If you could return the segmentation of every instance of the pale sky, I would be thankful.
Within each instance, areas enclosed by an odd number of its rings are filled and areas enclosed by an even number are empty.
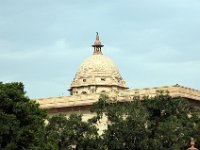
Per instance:
[[[96,32],[99,32],[101,42],[105,45],[103,49],[103,53],[111,58],[119,68],[122,76],[126,81],[129,88],[139,88],[172,85],[178,84],[196,89],[200,89],[200,0],[98,0],[57,0],[0,0],[0,81],[5,82],[12,82],[19,81],[24,83],[27,94],[30,98],[38,98],[67,95],[72,80],[82,61],[91,55],[93,50],[91,46],[95,39]]]

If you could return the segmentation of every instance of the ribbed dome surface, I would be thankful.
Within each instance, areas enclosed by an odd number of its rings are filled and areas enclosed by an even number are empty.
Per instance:
[[[120,87],[125,87],[126,89],[126,84],[124,80],[122,78],[117,67],[110,58],[107,57],[103,55],[93,55],[84,60],[84,61],[80,66],[80,67],[71,85],[71,89],[73,87],[79,87],[91,85],[105,85],[112,86],[112,85]]]

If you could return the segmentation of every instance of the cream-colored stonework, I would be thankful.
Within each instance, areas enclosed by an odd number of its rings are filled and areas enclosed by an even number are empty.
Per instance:
[[[83,115],[83,120],[85,121],[93,117],[95,115],[90,112],[90,107],[93,103],[98,101],[100,94],[94,93],[96,94],[89,94],[75,95],[67,96],[55,97],[38,99],[36,100],[40,105],[41,108],[45,108],[49,111],[49,115],[53,115],[61,113],[68,115],[72,113],[78,113]],[[142,97],[144,96],[148,96],[152,97],[156,95],[158,91],[168,91],[170,96],[175,97],[182,97],[187,99],[191,102],[190,103],[196,106],[200,107],[200,90],[196,90],[182,86],[178,85],[174,85],[174,86],[152,87],[154,88],[133,89],[128,89],[124,91],[119,93],[115,92],[111,92],[105,93],[109,96],[111,100],[117,100],[123,102],[131,101],[132,100],[134,96],[138,96]],[[97,124],[99,131],[97,132],[101,135],[106,128],[107,130],[107,118],[103,117],[103,119]]]
[[[93,45],[94,49],[93,55],[84,60],[75,76],[74,80],[72,82],[71,86],[69,90],[71,95],[92,94],[96,93],[109,92],[118,92],[127,89],[126,83],[121,76],[118,68],[109,57],[106,56],[102,54],[101,47],[104,47],[103,46],[99,40],[99,38],[98,33],[96,39],[96,40]]]
[[[156,95],[158,91],[168,91],[170,96],[175,97],[181,97],[198,102],[200,105],[200,90],[197,90],[182,86],[178,85],[174,85],[174,86],[152,87],[154,88],[133,89],[129,89],[119,93],[112,92],[106,93],[110,98],[112,100],[124,101],[128,101],[132,100],[134,96],[141,96],[139,97],[148,96],[154,96]],[[36,99],[36,100],[40,105],[41,108],[49,109],[60,108],[64,108],[79,107],[90,106],[95,102],[97,102],[100,95],[101,94],[85,94],[81,95],[74,95],[70,96],[52,97],[48,98]]]
[[[73,95],[82,94],[90,94],[95,93],[108,92],[117,91],[122,88],[123,89],[127,88],[125,81],[122,78],[117,67],[110,58],[100,54],[101,55],[93,55],[86,59],[81,65],[79,70],[76,74],[74,79],[71,85],[71,87]]]

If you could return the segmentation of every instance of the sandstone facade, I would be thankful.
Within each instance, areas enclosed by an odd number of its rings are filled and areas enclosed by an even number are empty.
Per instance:
[[[102,50],[103,45],[101,43],[99,39],[99,35],[97,33],[96,40],[93,45],[94,49],[93,55],[86,59],[81,65],[72,82],[71,86],[69,90],[71,95],[69,96],[54,97],[37,99],[36,100],[40,105],[41,109],[42,108],[48,109],[49,114],[51,115],[59,113],[63,113],[67,114],[74,113],[82,113],[86,118],[91,115],[89,109],[92,104],[98,100],[100,94],[103,93],[107,94],[111,99],[115,100],[124,101],[128,101],[132,100],[134,96],[141,96],[139,97],[148,96],[155,96],[158,91],[168,91],[170,96],[174,97],[179,96],[184,98],[189,99],[192,104],[200,107],[200,91],[196,90],[176,84],[176,85],[171,86],[155,87],[151,88],[135,89],[128,89],[125,82],[120,74],[119,70],[110,58],[103,55]]]
[[[69,90],[71,95],[92,94],[96,93],[115,92],[123,91],[123,90],[127,89],[126,82],[125,82],[120,74],[119,70],[112,60],[108,57],[104,55],[103,54],[101,49],[103,46],[100,41],[99,37],[97,32],[96,39],[96,40],[93,45],[94,49],[93,55],[84,60],[75,76],[74,80],[72,82],[71,86]]]

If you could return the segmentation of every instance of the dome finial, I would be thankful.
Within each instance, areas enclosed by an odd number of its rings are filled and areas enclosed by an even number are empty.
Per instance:
[[[97,31],[96,34],[96,41],[99,41],[99,36]]]
[[[96,39],[94,43],[95,44],[91,46],[94,47],[94,51],[93,54],[102,54],[101,47],[105,46],[103,45],[102,45],[99,39],[99,36],[97,31],[96,34]]]

